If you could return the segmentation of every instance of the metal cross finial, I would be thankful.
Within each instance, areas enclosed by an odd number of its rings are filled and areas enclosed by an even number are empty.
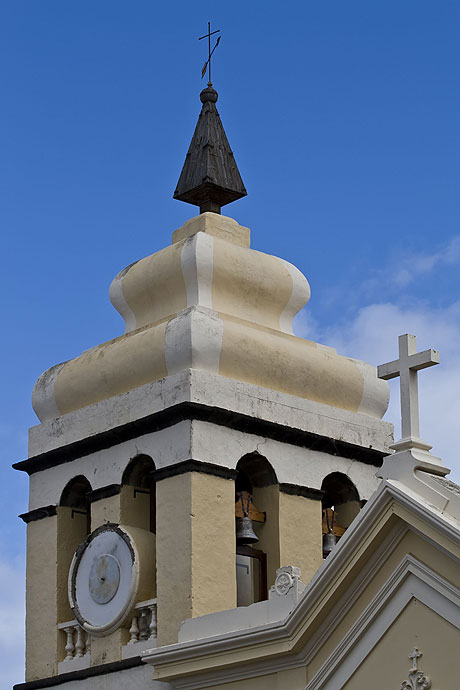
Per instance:
[[[201,77],[203,78],[206,73],[207,68],[208,70],[208,86],[212,87],[211,76],[211,58],[220,41],[221,37],[222,36],[218,36],[216,43],[211,51],[211,36],[217,33],[220,33],[220,30],[216,30],[211,32],[211,24],[212,23],[208,22],[208,33],[197,40],[201,40],[208,37],[208,58],[203,67]]]
[[[417,371],[434,365],[440,362],[439,352],[431,349],[418,353],[416,351],[416,339],[414,335],[407,334],[399,336],[399,359],[379,366],[377,372],[378,377],[387,380],[400,376],[401,425],[402,439],[391,447],[401,450],[416,448],[421,448],[429,451],[430,446],[420,439],[419,432],[418,383]]]

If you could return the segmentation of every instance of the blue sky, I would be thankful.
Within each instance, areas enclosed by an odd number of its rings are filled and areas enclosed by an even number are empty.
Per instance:
[[[26,457],[27,428],[37,422],[29,401],[33,384],[42,371],[122,332],[122,321],[108,301],[109,282],[122,267],[170,243],[171,232],[195,213],[195,208],[171,199],[198,114],[205,46],[196,39],[206,31],[208,19],[223,32],[216,54],[212,79],[219,94],[218,107],[249,196],[226,208],[226,213],[252,229],[252,247],[290,259],[309,277],[313,297],[297,321],[297,333],[336,347],[339,352],[377,363],[395,358],[398,333],[415,332],[420,348],[439,348],[443,364],[420,375],[422,432],[460,481],[460,460],[452,450],[460,409],[456,390],[460,375],[460,226],[459,222],[460,98],[460,5],[457,0],[413,0],[301,2],[176,2],[101,0],[0,0],[0,226],[2,230],[3,382],[1,496],[5,518],[1,538],[0,579],[5,623],[0,623],[0,649],[10,660],[3,672],[2,685],[22,679],[21,621],[24,526],[15,516],[27,509],[27,478],[9,468],[12,462]],[[397,392],[393,387],[389,418],[398,422]]]

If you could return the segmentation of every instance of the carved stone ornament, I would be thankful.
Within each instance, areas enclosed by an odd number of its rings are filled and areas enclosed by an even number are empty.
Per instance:
[[[423,654],[415,647],[407,657],[412,660],[412,667],[409,672],[408,676],[409,680],[404,680],[401,685],[400,690],[429,690],[432,686],[430,678],[418,669],[418,660]]]
[[[281,572],[277,577],[275,581],[275,588],[278,594],[282,595],[286,594],[293,585],[294,581],[291,575],[286,572]]]
[[[275,580],[274,587],[277,594],[282,595],[286,595],[289,591],[295,584],[295,579],[300,577],[300,569],[292,566],[286,566],[277,570],[277,576]]]

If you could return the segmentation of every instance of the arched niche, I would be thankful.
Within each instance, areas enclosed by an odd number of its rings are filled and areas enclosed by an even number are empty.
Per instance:
[[[279,530],[278,526],[279,508],[279,488],[276,475],[268,460],[257,452],[242,457],[236,465],[237,475],[235,481],[235,506],[238,510],[240,497],[250,495],[252,499],[253,513],[253,529],[258,538],[258,542],[252,545],[241,546],[237,544],[237,599],[238,605],[247,605],[267,598],[268,586],[274,582],[276,570],[279,566]]]
[[[76,514],[86,515],[86,534],[90,533],[90,503],[88,495],[92,488],[90,483],[84,475],[79,475],[68,482],[61,494],[59,505],[69,507],[73,509],[71,513],[74,519]]]
[[[124,471],[122,478],[122,484],[120,492],[120,514],[122,523],[147,530],[156,533],[156,496],[155,483],[153,476],[155,465],[151,457],[143,454],[132,458]]]
[[[334,519],[336,536],[340,537],[344,530],[346,530],[360,510],[361,504],[359,494],[357,489],[353,482],[344,474],[339,472],[335,472],[326,476],[323,481],[321,488],[324,493],[322,501],[323,507],[323,511],[329,510],[329,516],[332,509],[334,512]],[[329,517],[329,523],[331,522]]]
[[[58,617],[60,622],[74,618],[68,602],[67,591],[68,575],[72,559],[79,545],[85,541],[90,531],[90,504],[88,496],[92,489],[90,482],[82,474],[71,479],[63,489],[57,509],[57,550],[56,554],[57,566],[57,603]]]

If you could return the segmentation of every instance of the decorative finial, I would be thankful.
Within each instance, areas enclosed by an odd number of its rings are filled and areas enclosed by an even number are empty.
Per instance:
[[[208,58],[204,65],[202,69],[201,78],[205,76],[207,68],[208,70],[208,86],[212,88],[211,73],[211,59],[213,54],[219,43],[222,36],[218,36],[216,43],[211,52],[211,36],[217,33],[220,33],[220,30],[215,30],[211,32],[211,24],[212,23],[208,22],[208,33],[197,40],[208,38]]]
[[[174,198],[200,207],[200,213],[211,211],[220,214],[221,207],[247,195],[246,191],[216,107],[218,95],[211,82],[211,56],[219,43],[220,35],[211,51],[211,36],[221,30],[212,31],[208,22],[208,33],[198,40],[208,37],[208,58],[202,70],[202,78],[209,69],[209,79],[207,87],[200,92],[202,107],[176,189],[174,193]]]
[[[430,450],[431,446],[423,441],[419,435],[418,381],[417,376],[417,371],[440,363],[439,352],[431,349],[416,353],[416,336],[408,334],[399,336],[399,359],[378,366],[377,371],[378,378],[386,380],[400,376],[401,429],[402,435],[401,440],[391,446],[394,450],[406,450],[414,448],[425,450]]]
[[[418,660],[422,655],[417,648],[414,648],[408,657],[412,662],[412,666],[408,674],[408,680],[404,680],[400,686],[400,690],[428,690],[432,687],[431,678],[418,669]]]

